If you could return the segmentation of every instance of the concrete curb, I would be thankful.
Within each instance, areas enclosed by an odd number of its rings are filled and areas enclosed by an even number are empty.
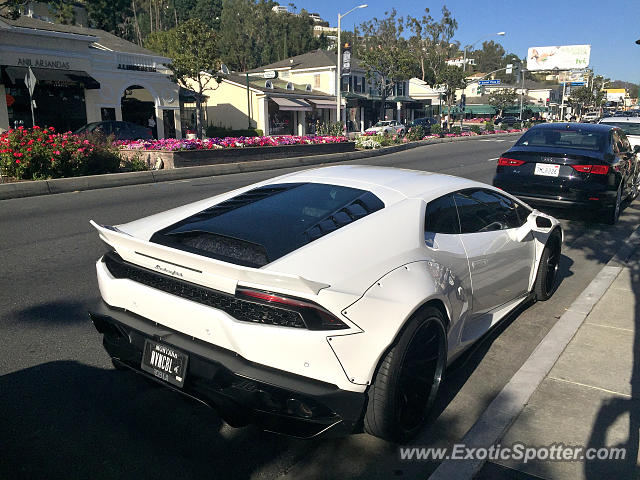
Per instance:
[[[582,292],[541,341],[530,356],[481,415],[459,443],[472,448],[488,448],[498,443],[515,421],[535,391],[553,367],[588,315],[600,300],[623,269],[625,263],[640,245],[640,226],[626,240],[624,244]],[[447,459],[442,462],[428,480],[472,480],[487,460],[471,459],[459,460]]]
[[[386,147],[376,150],[368,150],[267,160],[258,160],[202,166],[188,167],[164,170],[107,174],[90,176],[0,184],[0,200],[71,192],[131,185],[143,184],[239,173],[321,164],[375,157],[428,145],[461,141],[466,141],[483,138],[495,138],[512,137],[522,132],[482,136],[437,138]]]

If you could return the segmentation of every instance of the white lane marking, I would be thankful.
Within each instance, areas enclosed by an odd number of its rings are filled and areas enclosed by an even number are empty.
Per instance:
[[[494,157],[496,158],[491,158],[487,160],[488,162],[495,161],[499,159],[499,157]]]

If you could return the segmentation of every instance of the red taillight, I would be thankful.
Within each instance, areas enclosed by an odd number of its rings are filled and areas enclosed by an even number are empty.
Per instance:
[[[579,172],[586,173],[590,173],[594,174],[603,175],[607,174],[609,170],[609,166],[603,165],[571,165],[573,169]]]
[[[263,304],[299,313],[307,329],[312,330],[323,330],[344,329],[349,327],[338,318],[322,307],[314,302],[296,298],[286,297],[274,293],[244,288],[238,288],[236,291],[236,297]],[[270,323],[275,324],[275,322],[264,322],[264,319],[254,320],[261,323]]]
[[[498,161],[498,166],[520,166],[527,162],[524,161],[505,157],[500,157]]]

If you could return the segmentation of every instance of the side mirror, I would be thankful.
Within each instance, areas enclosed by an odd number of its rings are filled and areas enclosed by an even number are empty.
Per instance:
[[[551,228],[553,224],[549,218],[540,216],[536,216],[535,218],[535,222],[537,227],[542,229],[546,229]]]
[[[553,225],[551,219],[540,215],[540,211],[534,210],[528,217],[526,222],[516,230],[515,237],[515,241],[521,242],[533,231],[537,231],[546,234]]]

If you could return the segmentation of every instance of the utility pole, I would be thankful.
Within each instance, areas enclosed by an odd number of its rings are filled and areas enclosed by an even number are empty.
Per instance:
[[[520,104],[520,108],[519,119],[521,123],[522,121],[523,106],[524,86],[524,79],[526,70],[523,66],[520,70],[521,80],[521,85]]]

